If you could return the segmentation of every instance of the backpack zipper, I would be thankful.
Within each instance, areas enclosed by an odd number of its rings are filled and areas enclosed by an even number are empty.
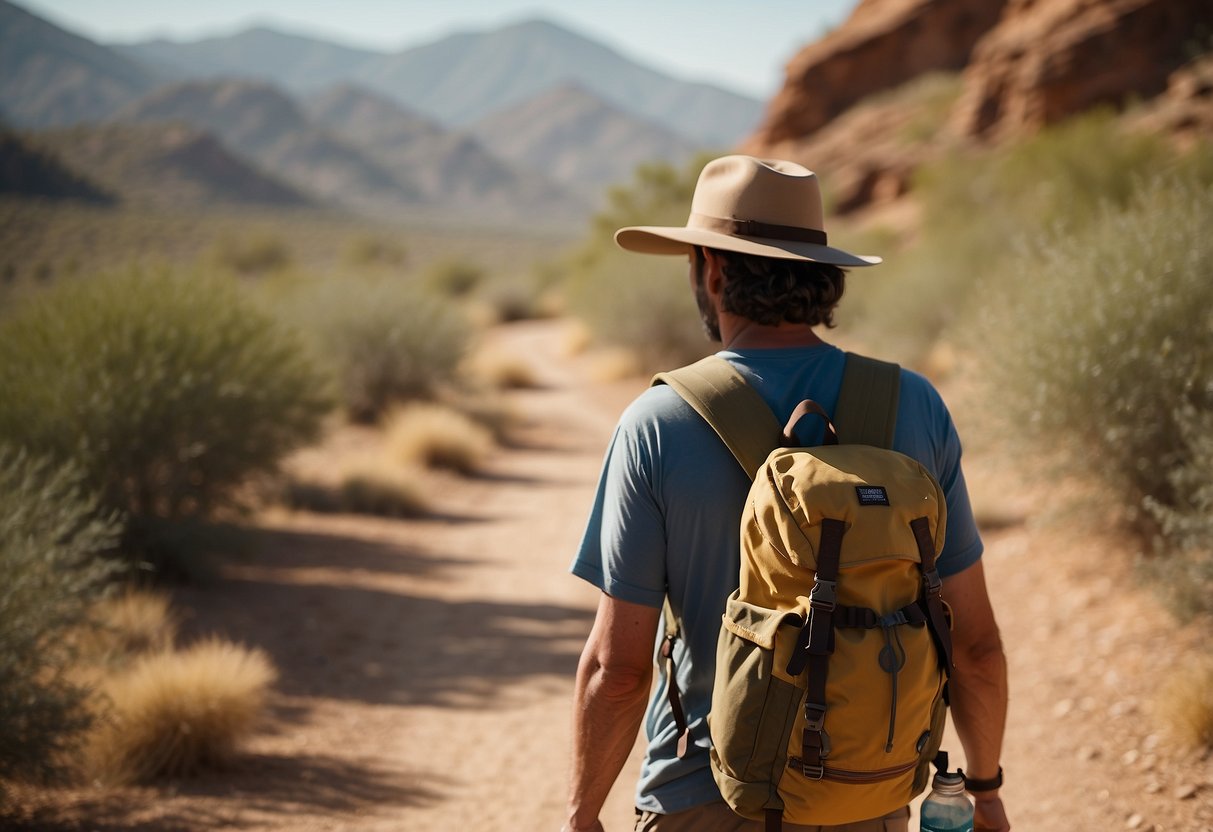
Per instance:
[[[913,770],[918,764],[917,759],[903,765],[882,769],[867,771],[858,771],[825,766],[822,779],[851,784],[863,784],[892,779]],[[802,759],[793,757],[789,761],[789,766],[797,771],[801,771],[803,764]]]

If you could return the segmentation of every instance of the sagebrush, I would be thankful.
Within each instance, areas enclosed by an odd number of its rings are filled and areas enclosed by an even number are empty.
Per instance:
[[[310,342],[317,361],[325,367],[349,416],[358,421],[376,421],[392,403],[429,398],[451,381],[470,344],[470,329],[457,308],[407,279],[373,278],[335,278],[309,280],[282,290],[274,306],[278,314],[298,328]]]
[[[69,674],[74,659],[70,637],[89,630],[89,608],[115,580],[119,568],[113,556],[120,530],[119,519],[101,510],[97,500],[84,490],[82,472],[71,466],[59,466],[10,447],[0,446],[0,623],[0,800],[4,781],[16,778],[46,780],[68,773],[69,756],[92,721],[87,704],[88,690]]]
[[[1205,184],[1161,176],[1144,186],[1123,209],[1112,205],[1081,234],[1058,235],[1042,231],[1031,256],[1017,262],[1017,280],[995,293],[980,328],[988,377],[994,384],[990,393],[1052,456],[1096,477],[1140,531],[1161,531],[1167,548],[1186,550],[1195,560],[1181,581],[1207,600],[1213,597],[1213,553],[1208,534],[1213,498],[1213,364],[1213,234],[1213,190]]]
[[[309,360],[300,340],[253,306],[230,280],[166,271],[132,269],[61,282],[28,298],[0,323],[0,439],[60,461],[73,460],[104,507],[125,513],[135,535],[159,521],[201,516],[239,501],[239,487],[254,475],[272,470],[286,453],[316,437],[329,404],[324,392],[324,378]]]

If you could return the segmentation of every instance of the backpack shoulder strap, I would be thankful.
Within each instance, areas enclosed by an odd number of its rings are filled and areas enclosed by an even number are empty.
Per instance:
[[[885,362],[848,352],[843,379],[833,420],[837,430],[840,444],[862,444],[885,448],[892,448],[895,432],[899,398],[900,368],[897,364]]]
[[[761,397],[729,362],[716,356],[710,356],[693,364],[654,376],[652,385],[666,384],[673,388],[716,432],[751,479],[773,449],[780,446],[783,427]]]

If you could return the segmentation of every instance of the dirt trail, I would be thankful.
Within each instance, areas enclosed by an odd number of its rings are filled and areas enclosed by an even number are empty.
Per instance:
[[[562,323],[512,325],[493,334],[493,348],[531,361],[543,387],[509,394],[523,424],[516,446],[501,451],[481,478],[436,480],[431,494],[439,519],[412,522],[281,513],[264,516],[246,555],[229,560],[213,585],[178,593],[178,604],[191,612],[186,634],[214,631],[268,649],[281,671],[269,732],[256,738],[236,770],[162,789],[62,795],[44,828],[135,829],[381,830],[491,832],[558,829],[563,800],[572,678],[578,652],[591,622],[597,593],[567,574],[614,419],[640,383],[598,385],[587,380],[584,360],[564,357]],[[1013,522],[987,532],[986,567],[1010,656],[1013,696],[1005,762],[1008,802],[1017,830],[1213,830],[1213,761],[1174,753],[1153,727],[1147,711],[1156,682],[1170,667],[1169,639],[1199,640],[1201,633],[1176,630],[1147,594],[1125,592],[1132,582],[1120,541],[1075,534],[1056,540],[1056,527],[1015,521],[1041,510],[1020,484],[1008,481],[997,461],[974,454],[967,465],[978,507],[986,500]],[[602,816],[609,832],[630,829],[635,757]]]

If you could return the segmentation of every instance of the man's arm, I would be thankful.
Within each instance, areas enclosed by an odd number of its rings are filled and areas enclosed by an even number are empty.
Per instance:
[[[952,609],[954,622],[953,637],[955,667],[949,681],[949,692],[953,721],[965,751],[967,776],[977,779],[991,779],[997,777],[1007,711],[1008,690],[1006,658],[986,587],[983,564],[979,561],[963,571],[944,580],[944,597]],[[996,789],[973,794],[976,801],[975,828],[1002,831],[1011,829]]]
[[[646,708],[652,676],[655,635],[661,612],[657,609],[616,599],[602,594],[594,624],[582,653],[577,672],[574,699],[572,760],[565,832],[602,829],[597,817],[610,790],[630,754]]]

